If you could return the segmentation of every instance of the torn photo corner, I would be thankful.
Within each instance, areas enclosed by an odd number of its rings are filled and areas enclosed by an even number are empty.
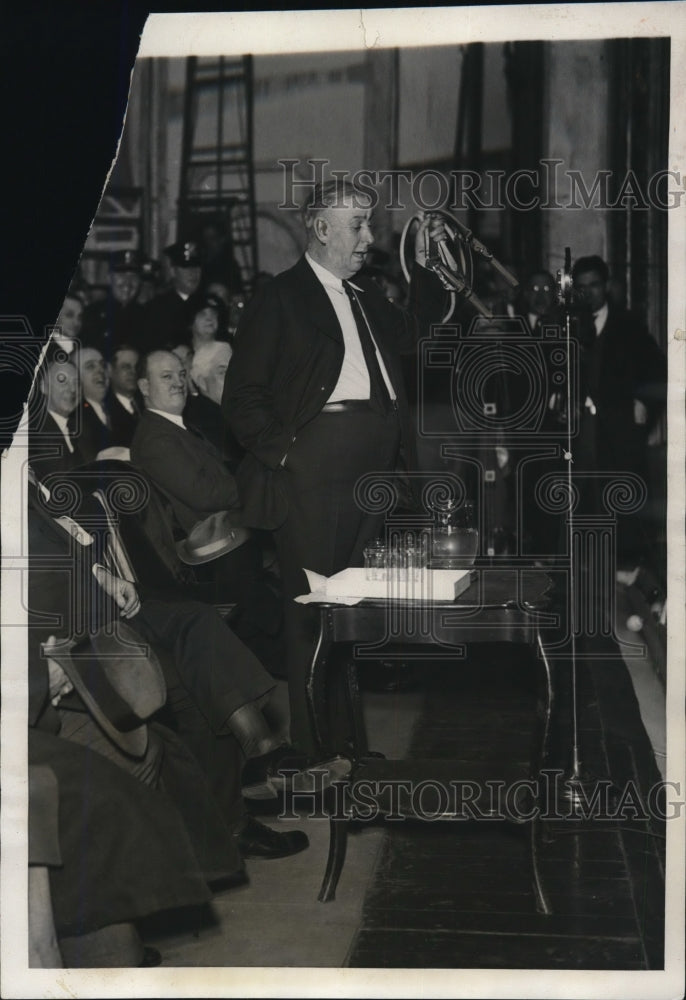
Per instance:
[[[190,996],[673,997],[683,988],[686,782],[684,723],[684,387],[686,196],[686,6],[667,2],[349,10],[152,14],[132,32],[97,41],[109,87],[105,103],[84,72],[79,127],[67,132],[76,186],[89,161],[98,165],[85,198],[67,221],[34,194],[56,269],[67,276],[55,314],[38,316],[28,295],[3,318],[1,384],[31,382],[30,401],[7,394],[2,429],[15,439],[2,460],[2,996]],[[304,396],[281,421],[302,420],[294,436],[282,428],[255,457],[272,481],[315,493],[329,521],[311,525],[307,603],[349,603],[345,630],[325,621],[303,681],[302,715],[317,711],[314,670],[356,678],[325,719],[330,726],[352,689],[372,753],[361,760],[376,783],[333,802],[344,811],[329,823],[321,805],[287,799],[258,817],[278,833],[306,832],[310,847],[290,857],[246,857],[247,883],[218,892],[196,911],[134,912],[144,943],[163,954],[159,969],[29,967],[27,750],[31,603],[28,574],[38,566],[85,603],[75,571],[29,559],[29,512],[57,520],[73,538],[72,558],[107,553],[106,535],[75,506],[97,489],[107,496],[118,531],[159,495],[138,472],[136,449],[111,433],[153,406],[142,354],[173,349],[187,407],[173,415],[234,467],[255,441],[238,419],[242,440],[227,444],[205,341],[224,344],[221,377],[244,358],[246,330],[269,346],[250,358],[250,375],[282,365],[266,396],[297,382]],[[353,605],[368,596],[327,590],[378,539],[405,550],[424,538],[433,557],[451,555],[462,532],[476,545],[474,594],[469,614],[449,609],[422,643],[394,604],[376,657],[367,648],[377,635]],[[349,260],[391,402],[383,416],[358,410],[374,378],[340,287],[316,270],[317,236],[325,265]],[[259,546],[270,597],[282,592],[279,493],[248,496],[267,506]],[[135,527],[111,558],[132,562],[129,583],[149,571],[187,577]],[[421,320],[435,300],[441,305],[401,359],[384,341],[384,318],[406,308]],[[350,562],[326,562],[348,526],[330,496],[347,487],[365,533]],[[126,107],[111,167],[85,117],[112,112],[112,91]],[[279,275],[307,265],[323,286],[314,316]],[[273,712],[287,741],[290,708],[284,656],[273,658]],[[312,203],[328,182],[345,201],[355,191],[355,236],[334,227],[335,203]],[[322,415],[345,429],[333,456],[311,434]],[[44,480],[54,507],[35,500],[27,469],[41,464],[59,478]],[[65,18],[72,62],[97,39]],[[225,620],[242,638],[238,591],[219,603]],[[349,453],[368,435],[364,472],[350,486]],[[368,816],[341,853],[341,816]],[[572,817],[552,813],[542,785],[558,788]],[[35,285],[50,284],[50,263],[37,247]],[[402,464],[383,463],[389,439],[403,441]],[[59,73],[44,99],[61,116]],[[521,759],[520,783],[497,779]],[[80,466],[72,456],[90,439],[92,455]],[[397,816],[404,794],[411,799],[413,819]],[[390,795],[392,822],[375,822]],[[53,51],[39,32],[36,52]]]

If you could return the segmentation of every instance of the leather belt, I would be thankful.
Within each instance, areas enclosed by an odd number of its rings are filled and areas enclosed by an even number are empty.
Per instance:
[[[344,400],[327,403],[322,407],[322,412],[370,412],[370,399],[353,399],[351,400]],[[391,402],[393,410],[398,410],[398,406],[397,399],[392,399]]]

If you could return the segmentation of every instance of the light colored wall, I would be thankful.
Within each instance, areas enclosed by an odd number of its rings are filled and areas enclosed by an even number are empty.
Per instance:
[[[607,259],[608,239],[608,210],[599,207],[569,208],[573,193],[566,170],[579,170],[589,191],[598,170],[607,169],[609,160],[608,132],[608,108],[609,86],[606,42],[594,41],[551,43],[546,45],[546,78],[544,148],[545,156],[562,160],[557,172],[558,182],[551,192],[551,204],[556,202],[566,207],[545,209],[543,213],[544,256],[553,272],[563,264],[565,247],[570,245],[573,258],[596,253]]]

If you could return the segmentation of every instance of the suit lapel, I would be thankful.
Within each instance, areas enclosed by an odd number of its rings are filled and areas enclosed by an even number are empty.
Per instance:
[[[306,301],[306,312],[308,316],[309,323],[330,338],[342,344],[343,340],[342,332],[334,309],[324,288],[303,256],[294,267],[292,271],[293,278],[298,290]]]

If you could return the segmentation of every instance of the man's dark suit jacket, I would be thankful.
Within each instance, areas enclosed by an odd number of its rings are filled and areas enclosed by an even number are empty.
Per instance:
[[[300,429],[322,411],[338,380],[344,356],[343,336],[333,307],[321,282],[303,256],[293,268],[275,277],[247,307],[234,343],[234,353],[227,372],[222,403],[223,413],[238,442],[247,450],[237,475],[248,523],[254,527],[277,528],[288,514],[280,464]],[[440,305],[437,313],[438,281],[430,272],[416,266],[410,291],[410,312],[404,312],[388,301],[370,279],[354,276],[350,281],[364,290],[359,296],[399,402],[404,457],[408,468],[415,464],[414,436],[403,379],[400,354],[414,349],[418,335],[440,318]]]
[[[233,471],[243,456],[244,452],[226,426],[220,405],[202,394],[189,395],[183,415],[185,423],[200,431],[208,441],[212,443]]]
[[[72,436],[73,452],[69,451],[61,429],[47,410],[43,409],[31,415],[29,423],[29,449],[30,463],[39,478],[43,479],[53,473],[65,474],[82,465],[87,460],[82,453],[78,438]]]
[[[234,511],[236,526],[243,522],[236,481],[225,465],[221,455],[209,441],[177,425],[159,414],[146,411],[140,419],[131,444],[131,460],[133,465],[139,467],[168,498],[180,527],[188,534],[198,521],[217,511]]]
[[[72,416],[70,423],[74,428],[80,452],[85,462],[90,462],[94,461],[98,453],[107,448],[112,444],[110,427],[103,424],[95,411],[87,400],[83,401]],[[105,401],[103,408],[107,414]]]
[[[106,405],[111,423],[111,442],[112,446],[130,447],[134,432],[140,418],[139,414],[132,414],[123,406],[114,392],[110,391],[106,399]]]
[[[645,327],[634,314],[610,304],[607,322],[601,333],[582,353],[581,405],[588,394],[598,411],[592,421],[595,428],[597,462],[600,470],[635,470],[641,472],[642,457],[645,453],[647,436],[658,421],[666,401],[667,369],[665,356]],[[647,412],[647,422],[642,427],[634,422],[634,399],[644,402]]]

